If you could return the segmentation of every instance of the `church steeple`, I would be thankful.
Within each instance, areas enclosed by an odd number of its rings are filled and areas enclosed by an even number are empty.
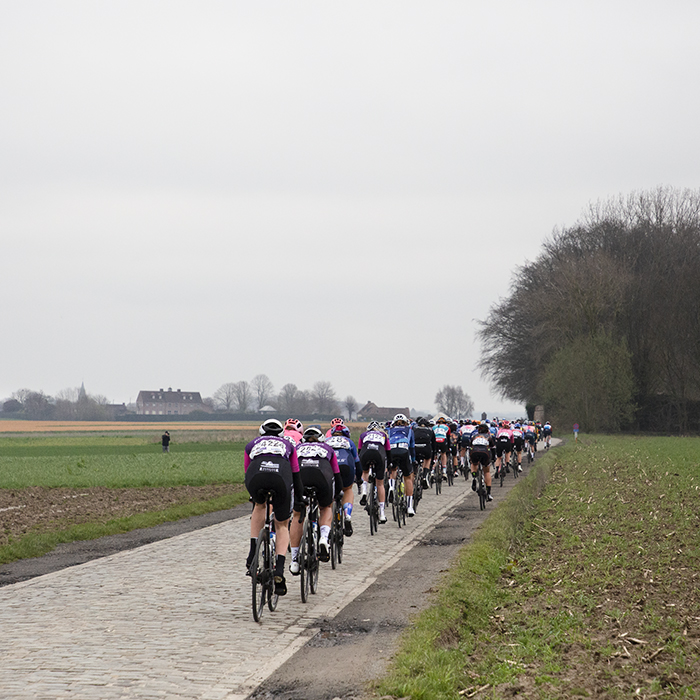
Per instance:
[[[87,398],[87,394],[84,386],[84,382],[82,382],[79,391],[78,397],[78,401],[81,401],[86,399]]]

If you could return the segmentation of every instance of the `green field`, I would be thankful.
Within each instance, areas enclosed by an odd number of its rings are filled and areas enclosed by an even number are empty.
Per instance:
[[[599,437],[585,438],[539,457],[528,475],[492,513],[447,574],[433,604],[405,634],[391,673],[380,683],[378,694],[416,699],[453,698],[619,698],[700,697],[700,438]]]
[[[149,442],[144,436],[128,437],[53,437],[0,438],[0,489],[20,489],[34,486],[75,488],[97,486],[113,488],[200,485],[216,483],[243,483],[243,442],[189,442],[173,445],[170,453],[162,453],[160,445]]]

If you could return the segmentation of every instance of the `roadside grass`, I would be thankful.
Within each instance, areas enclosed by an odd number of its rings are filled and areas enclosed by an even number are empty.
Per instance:
[[[22,559],[42,556],[54,550],[58,545],[78,541],[95,539],[105,536],[128,532],[136,529],[149,527],[186,518],[232,508],[248,500],[248,492],[241,486],[237,492],[217,498],[174,506],[158,511],[137,514],[127,517],[115,518],[102,522],[95,522],[75,525],[62,529],[49,531],[41,530],[30,532],[0,548],[0,565]]]
[[[439,698],[538,698],[587,697],[605,698],[700,697],[700,466],[700,438],[601,437],[581,439],[539,457],[527,475],[491,515],[458,557],[431,605],[405,634],[391,671],[378,687],[378,694],[417,700]]]

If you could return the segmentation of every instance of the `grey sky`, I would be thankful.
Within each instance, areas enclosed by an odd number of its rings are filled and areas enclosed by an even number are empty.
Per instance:
[[[476,323],[507,290],[516,264],[534,257],[555,226],[573,224],[590,201],[660,185],[700,187],[699,6],[696,2],[325,2],[12,2],[0,0],[0,232],[2,247],[0,327],[3,331],[0,397],[24,386],[51,394],[79,384],[116,402],[135,400],[138,390],[171,386],[210,395],[223,383],[266,373],[278,389],[287,381],[307,389],[318,379],[330,380],[341,397],[351,392],[358,400],[428,409],[443,384],[460,384],[474,399],[479,413],[518,409],[494,396],[477,371]]]

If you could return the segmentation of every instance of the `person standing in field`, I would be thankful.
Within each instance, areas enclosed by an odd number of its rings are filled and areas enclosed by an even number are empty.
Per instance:
[[[169,431],[166,430],[163,434],[161,440],[162,447],[162,451],[165,453],[169,452],[170,436]]]

